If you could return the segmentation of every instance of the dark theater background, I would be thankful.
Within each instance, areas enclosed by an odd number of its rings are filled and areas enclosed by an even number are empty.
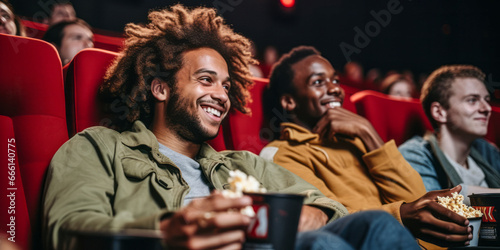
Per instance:
[[[238,32],[252,39],[260,50],[269,45],[275,45],[281,54],[298,45],[311,45],[316,47],[340,70],[349,59],[360,62],[366,71],[372,68],[379,68],[383,74],[389,70],[412,70],[416,78],[422,73],[428,73],[439,66],[445,64],[465,63],[476,65],[487,73],[487,80],[494,85],[500,85],[500,51],[499,47],[500,35],[499,1],[463,0],[424,1],[420,0],[388,0],[378,1],[344,0],[269,0],[221,0],[199,1],[180,1],[187,6],[206,6],[215,7]],[[145,22],[148,10],[154,8],[159,8],[177,3],[173,1],[147,0],[72,0],[78,16],[96,28],[114,31],[122,31],[125,24],[129,22]],[[57,0],[11,0],[18,13],[22,16],[36,20],[46,15],[46,8]],[[293,7],[283,7],[289,3]]]

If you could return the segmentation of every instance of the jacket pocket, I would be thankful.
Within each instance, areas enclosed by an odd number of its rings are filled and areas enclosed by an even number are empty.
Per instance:
[[[165,188],[169,189],[173,187],[174,183],[170,176],[165,172],[157,167],[154,163],[135,157],[131,157],[130,156],[122,158],[122,164],[124,173],[127,178],[139,180],[143,180],[150,175],[154,173],[153,180],[158,183]]]
[[[154,166],[150,163],[145,161],[145,160],[134,157],[124,157],[121,161],[123,168],[124,173],[127,177],[141,180],[146,178],[149,175],[154,172],[155,172]]]

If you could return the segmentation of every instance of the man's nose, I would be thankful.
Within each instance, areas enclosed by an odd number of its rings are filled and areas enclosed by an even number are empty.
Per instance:
[[[229,99],[227,91],[225,87],[220,84],[215,84],[214,87],[214,89],[211,95],[212,98],[216,100],[221,104],[225,104],[228,100]]]
[[[328,88],[328,94],[333,95],[337,95],[337,96],[342,94],[342,89],[338,83],[329,82],[327,86]]]
[[[94,42],[90,39],[88,39],[85,43],[85,45],[84,43],[85,48],[93,48],[94,46]]]
[[[481,112],[490,113],[491,113],[492,107],[491,109],[491,105],[487,102],[489,101],[483,100],[481,100],[480,109]]]

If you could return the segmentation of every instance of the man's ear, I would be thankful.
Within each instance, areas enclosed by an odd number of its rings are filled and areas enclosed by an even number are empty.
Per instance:
[[[153,96],[159,101],[164,101],[168,98],[169,90],[166,83],[158,78],[156,78],[152,81],[151,86],[151,91]]]
[[[289,94],[284,94],[280,99],[282,108],[287,111],[292,111],[295,109],[296,105],[296,103],[293,97]]]
[[[434,120],[439,123],[446,123],[447,121],[447,112],[445,108],[439,103],[437,102],[433,102],[431,105],[431,114]]]

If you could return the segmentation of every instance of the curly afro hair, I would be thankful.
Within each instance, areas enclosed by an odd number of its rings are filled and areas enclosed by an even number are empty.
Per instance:
[[[125,27],[126,39],[124,49],[107,71],[104,81],[99,90],[100,98],[106,106],[106,111],[113,113],[113,127],[122,131],[130,128],[134,121],[141,120],[148,127],[153,120],[155,99],[152,95],[150,88],[153,79],[158,78],[166,82],[170,88],[175,89],[176,80],[175,75],[182,66],[182,58],[183,52],[204,47],[211,48],[218,52],[226,61],[232,84],[229,93],[229,98],[233,108],[243,113],[248,113],[246,105],[249,100],[248,87],[252,84],[248,64],[254,63],[250,51],[250,40],[236,33],[224,22],[223,18],[217,15],[215,9],[202,7],[190,9],[179,4],[166,9],[150,12],[148,16],[150,23],[146,25],[129,24]],[[123,111],[119,116],[118,111]]]

